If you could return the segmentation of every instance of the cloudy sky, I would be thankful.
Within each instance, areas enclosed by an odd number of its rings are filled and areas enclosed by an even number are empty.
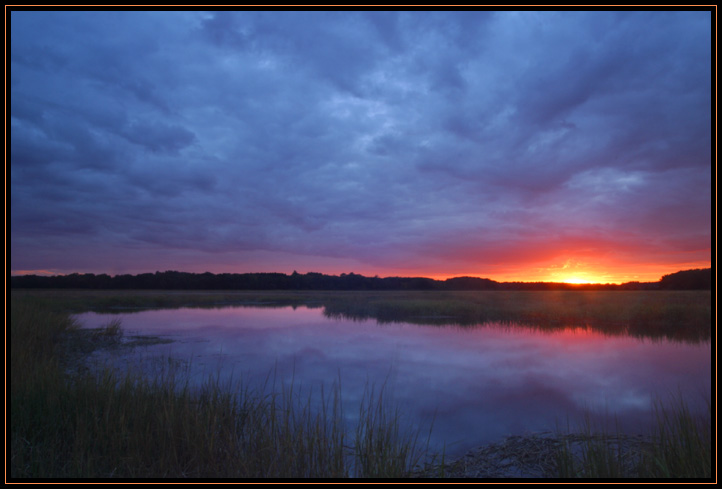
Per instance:
[[[195,272],[283,272],[444,277],[470,275],[502,280],[587,280],[609,282],[652,280],[677,270],[711,266],[711,12],[193,12],[12,12],[10,16],[11,183],[10,246],[12,273],[138,273],[171,270]]]

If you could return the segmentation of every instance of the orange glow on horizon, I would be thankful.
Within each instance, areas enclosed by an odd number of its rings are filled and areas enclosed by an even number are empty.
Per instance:
[[[632,282],[657,282],[665,275],[685,270],[710,268],[712,264],[703,262],[694,262],[670,264],[652,264],[644,263],[640,264],[589,262],[584,262],[573,260],[564,260],[542,266],[520,267],[483,271],[476,270],[466,273],[450,273],[425,275],[431,278],[442,281],[451,278],[464,276],[485,278],[500,282],[524,282],[531,283],[535,282],[581,284],[622,284]],[[422,273],[413,276],[424,276]]]
[[[563,280],[564,283],[575,284],[580,284],[599,283],[597,282],[591,281],[586,279],[574,276],[575,277],[570,277]]]
[[[458,277],[474,277],[500,282],[590,284],[622,284],[632,282],[657,282],[665,275],[685,270],[711,268],[711,263],[702,261],[676,262],[666,264],[638,262],[632,257],[625,257],[619,261],[603,258],[581,257],[577,259],[554,259],[542,262],[533,262],[521,260],[517,263],[498,263],[466,267],[458,264],[447,268],[446,264],[436,264],[426,269],[419,267],[391,268],[387,269],[354,265],[339,267],[330,267],[319,264],[311,264],[306,267],[265,265],[259,265],[252,267],[231,267],[221,264],[174,268],[187,273],[278,273],[291,274],[295,269],[299,274],[320,273],[328,275],[338,275],[353,273],[369,277],[425,277],[440,281]],[[42,276],[65,275],[73,273],[116,274],[122,273],[137,274],[175,269],[170,267],[155,267],[153,268],[112,271],[100,269],[71,270],[55,269],[31,269],[11,270],[11,275],[38,275]]]
[[[11,270],[11,275],[14,276],[32,275],[47,276],[53,276],[66,275],[66,273],[63,273],[56,270],[51,270],[44,269],[40,270]]]

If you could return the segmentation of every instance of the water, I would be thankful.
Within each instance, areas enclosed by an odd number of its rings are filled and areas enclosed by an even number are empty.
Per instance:
[[[693,410],[707,409],[705,401],[711,398],[711,342],[697,344],[604,335],[580,328],[551,333],[528,328],[488,324],[476,327],[422,326],[405,323],[379,324],[374,320],[356,321],[324,317],[321,308],[288,308],[232,307],[220,309],[192,309],[152,310],[122,314],[85,313],[77,316],[86,327],[101,327],[113,319],[121,319],[125,334],[158,335],[174,342],[115,352],[96,352],[97,357],[116,366],[152,365],[171,357],[185,364],[193,382],[199,382],[211,375],[223,380],[236,379],[252,386],[274,381],[277,389],[293,384],[295,392],[318,392],[322,384],[327,392],[339,381],[346,414],[352,421],[366,388],[384,386],[386,397],[401,408],[409,424],[427,430],[433,420],[432,447],[455,456],[475,447],[502,439],[506,435],[535,433],[578,426],[586,414],[613,421],[611,428],[637,434],[651,425],[650,411],[655,400],[666,400],[671,395],[681,395]]]

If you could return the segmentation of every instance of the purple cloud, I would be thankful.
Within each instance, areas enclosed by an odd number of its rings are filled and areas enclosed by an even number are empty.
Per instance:
[[[429,275],[474,273],[507,280],[519,261],[533,268],[557,266],[590,252],[584,239],[596,241],[597,266],[643,268],[652,281],[682,265],[709,266],[711,255],[711,13],[700,12],[12,12],[10,40],[11,269],[16,270],[106,271],[137,272],[167,268],[195,271],[304,271]]]

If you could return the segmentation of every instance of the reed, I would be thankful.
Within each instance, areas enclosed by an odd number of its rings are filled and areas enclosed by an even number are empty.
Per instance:
[[[382,395],[364,396],[357,428],[348,429],[339,388],[334,387],[329,395],[305,396],[295,391],[293,385],[276,390],[253,390],[210,377],[200,388],[192,387],[183,371],[171,366],[150,378],[134,372],[121,373],[108,369],[77,375],[66,374],[60,349],[62,335],[77,326],[66,314],[50,313],[30,302],[11,300],[11,449],[10,472],[11,478],[123,478],[156,477],[201,478],[224,477],[253,478],[401,477],[409,474],[423,453],[411,442],[416,436],[401,429],[398,411],[388,411]],[[120,323],[111,323],[97,335],[118,336]]]
[[[707,478],[711,477],[713,456],[712,454],[711,404],[708,400],[705,416],[694,415],[681,397],[677,397],[667,407],[658,401],[655,405],[655,412],[656,424],[654,434],[654,443],[645,464],[641,468],[641,477],[668,477]]]
[[[688,341],[710,339],[710,292],[535,292],[427,293],[415,292],[337,293],[296,293],[276,292],[205,294],[122,293],[76,291],[13,293],[10,302],[10,476],[16,478],[99,477],[262,477],[272,478],[361,477],[404,477],[430,455],[417,430],[405,428],[401,413],[388,403],[383,389],[368,388],[354,425],[348,426],[338,385],[328,393],[301,395],[294,386],[255,390],[209,378],[201,389],[191,388],[181,369],[171,366],[151,378],[132,372],[120,373],[109,370],[70,374],[71,349],[86,354],[94,348],[119,342],[124,336],[118,320],[83,336],[68,312],[113,307],[195,306],[211,307],[232,304],[324,307],[326,313],[361,319],[376,318],[379,322],[405,320],[427,324],[470,324],[484,321],[517,322],[551,330],[571,324],[603,329],[606,333],[672,337]],[[682,400],[656,407],[657,428],[649,442],[618,433],[593,430],[590,424],[565,436],[556,456],[559,477],[711,477],[711,406],[707,417],[694,416]]]
[[[12,291],[13,296],[35,298],[52,310],[78,312],[91,310],[107,312],[118,311],[127,312],[144,308],[217,307],[239,306],[268,307],[302,306],[324,308],[324,314],[359,320],[374,319],[381,323],[406,322],[424,325],[450,325],[473,326],[488,323],[504,323],[553,331],[571,327],[585,327],[609,335],[628,335],[647,338],[664,338],[693,342],[706,341],[711,338],[711,291],[479,291],[352,291],[194,291],[30,290],[18,289]]]
[[[410,468],[418,467],[424,463],[429,453],[428,442],[424,446],[419,437],[420,433],[408,427],[404,428],[401,422],[402,416],[399,410],[388,404],[385,399],[383,386],[377,394],[373,388],[367,386],[364,393],[365,402],[361,405],[359,413],[359,421],[356,427],[356,432],[354,450],[354,462],[355,474],[360,477],[368,478],[383,477],[404,477],[410,474]]]
[[[564,478],[703,478],[708,479],[712,477],[711,405],[708,401],[708,411],[701,415],[692,413],[682,397],[678,396],[667,403],[656,401],[654,410],[655,424],[651,436],[633,436],[594,427],[587,417],[576,436],[563,435],[559,438],[563,440],[556,453],[558,476]]]

